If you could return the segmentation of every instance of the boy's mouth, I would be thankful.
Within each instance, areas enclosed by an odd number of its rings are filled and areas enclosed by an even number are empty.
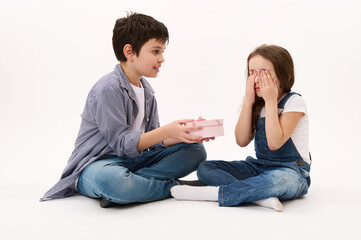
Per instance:
[[[159,72],[159,67],[154,67],[152,68],[156,70],[156,72]]]

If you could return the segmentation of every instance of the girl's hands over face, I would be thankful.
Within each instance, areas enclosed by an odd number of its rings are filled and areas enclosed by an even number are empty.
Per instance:
[[[274,101],[278,102],[277,101],[278,97],[278,87],[276,83],[276,78],[272,79],[272,77],[269,71],[266,70],[266,71],[263,70],[260,74],[259,80],[260,86],[260,90],[263,98],[265,102]]]
[[[255,80],[257,76],[257,72],[256,71],[252,71],[250,76],[249,76],[247,80],[246,87],[245,97],[244,101],[250,104],[253,104],[255,101]]]

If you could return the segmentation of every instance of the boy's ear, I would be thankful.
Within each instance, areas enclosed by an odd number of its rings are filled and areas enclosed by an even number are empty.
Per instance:
[[[123,52],[125,57],[126,57],[128,61],[132,62],[134,58],[134,55],[132,47],[130,44],[126,44],[123,48]]]

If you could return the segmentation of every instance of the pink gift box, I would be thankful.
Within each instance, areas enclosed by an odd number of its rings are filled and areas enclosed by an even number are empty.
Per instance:
[[[212,120],[207,120],[190,122],[185,124],[185,126],[202,126],[202,129],[198,130],[191,131],[190,134],[194,136],[202,136],[203,138],[207,138],[220,136],[224,136],[223,121],[223,119],[216,119]]]

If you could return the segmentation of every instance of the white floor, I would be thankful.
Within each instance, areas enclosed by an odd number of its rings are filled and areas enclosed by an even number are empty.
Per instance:
[[[54,240],[161,239],[273,240],[310,240],[361,240],[361,174],[360,147],[361,125],[359,121],[361,114],[361,83],[359,75],[361,48],[361,1],[270,1],[266,0],[252,1],[216,0],[198,1],[190,0],[176,1],[140,0],[76,1],[22,0],[12,1],[0,0],[0,198],[0,239],[5,240]],[[310,149],[313,159],[311,174],[312,184],[308,195],[301,199],[283,203],[286,209],[282,213],[250,204],[232,208],[220,207],[215,202],[190,202],[171,199],[150,203],[101,209],[98,201],[80,196],[40,203],[39,199],[58,179],[72,151],[86,97],[91,86],[102,76],[113,69],[116,63],[111,45],[111,35],[115,19],[125,16],[125,10],[148,14],[165,23],[170,30],[170,42],[165,55],[166,59],[158,78],[149,80],[156,92],[162,126],[177,119],[204,117],[208,119],[224,118],[226,135],[207,145],[208,159],[243,159],[254,152],[252,147],[239,149],[234,141],[234,128],[244,93],[246,62],[249,52],[263,43],[280,45],[290,50],[295,62],[297,80],[293,89],[305,98],[310,118]]]
[[[7,237],[2,239],[146,239],[288,239],[361,239],[361,190],[356,188],[340,188],[313,184],[308,195],[302,199],[284,202],[285,211],[281,213],[265,208],[250,204],[246,204],[238,207],[220,207],[214,202],[202,202],[178,201],[173,198],[145,204],[137,204],[126,206],[118,206],[106,209],[100,208],[98,200],[88,198],[81,196],[76,196],[65,199],[43,202],[37,202],[42,193],[37,186],[44,184],[37,182],[18,182],[15,177],[11,185],[2,184],[1,188],[11,197],[1,198],[1,235]]]

